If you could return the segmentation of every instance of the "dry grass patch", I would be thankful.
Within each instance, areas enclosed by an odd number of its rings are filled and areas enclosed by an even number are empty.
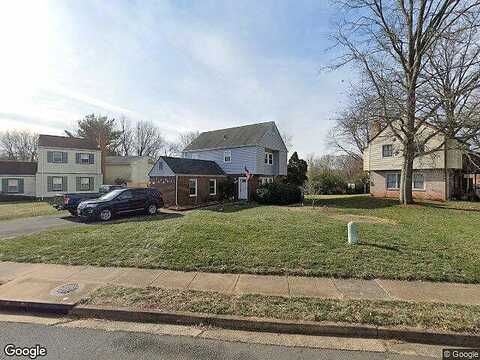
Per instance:
[[[284,320],[316,321],[321,322],[334,322],[388,326],[412,327],[480,334],[480,306],[468,306],[433,303],[419,303],[399,301],[342,300],[304,298],[293,298],[273,296],[253,295],[238,295],[186,290],[169,290],[152,287],[142,289],[110,286],[97,290],[85,303],[95,305],[118,307],[131,307],[137,309],[150,310],[192,312],[265,318],[274,318]]]
[[[377,217],[349,214],[343,214],[337,213],[339,214],[329,214],[329,218],[330,217],[336,220],[342,221],[347,223],[352,221],[354,222],[374,224],[381,224],[398,225],[398,224],[395,220]]]

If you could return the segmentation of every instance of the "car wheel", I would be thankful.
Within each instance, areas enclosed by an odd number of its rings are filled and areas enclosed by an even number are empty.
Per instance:
[[[110,209],[105,209],[101,211],[99,215],[100,220],[105,221],[109,221],[112,217],[112,213]]]
[[[155,215],[157,212],[157,206],[154,204],[150,204],[147,208],[147,213],[150,215]]]

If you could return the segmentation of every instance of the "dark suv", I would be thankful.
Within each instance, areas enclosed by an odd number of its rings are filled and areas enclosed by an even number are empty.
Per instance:
[[[78,205],[77,212],[80,217],[88,220],[99,219],[103,221],[108,221],[115,215],[142,211],[150,215],[156,214],[158,208],[163,207],[163,200],[161,194],[157,189],[151,188],[131,188],[129,189],[120,189],[114,190],[104,195],[97,199],[84,201]]]

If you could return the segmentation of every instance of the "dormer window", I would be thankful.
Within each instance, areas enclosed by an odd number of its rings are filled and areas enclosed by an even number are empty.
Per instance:
[[[230,163],[231,161],[231,151],[229,150],[225,151],[224,152],[224,162],[226,163]]]
[[[273,165],[273,153],[269,152],[265,152],[265,164],[272,165]]]
[[[392,157],[393,155],[393,144],[386,144],[382,146],[382,156],[383,158]]]

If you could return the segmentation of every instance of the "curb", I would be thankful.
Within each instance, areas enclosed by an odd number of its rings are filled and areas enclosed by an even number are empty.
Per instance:
[[[389,340],[397,340],[427,344],[439,345],[471,347],[477,346],[480,342],[480,335],[443,332],[413,328],[393,328],[365,325],[354,325],[350,324],[304,321],[295,321],[222,315],[180,312],[147,311],[128,308],[115,308],[100,306],[88,306],[80,305],[72,308],[68,315],[80,318],[93,318],[120,321],[175,324],[180,325],[207,325],[226,329],[304,335],[367,338]]]
[[[48,303],[34,302],[11,300],[0,300],[0,310],[14,311],[23,312],[42,313],[55,314],[67,315],[73,309],[75,305],[70,305],[55,303]]]

